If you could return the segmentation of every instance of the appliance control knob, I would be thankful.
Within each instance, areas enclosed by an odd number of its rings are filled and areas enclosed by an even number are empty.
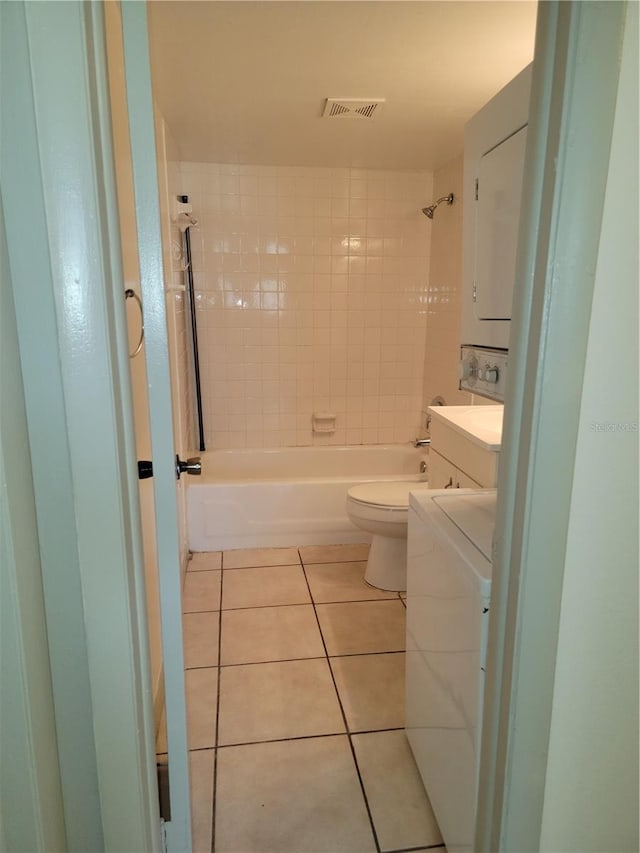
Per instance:
[[[477,362],[473,356],[470,360],[464,360],[460,362],[460,369],[459,371],[461,380],[474,379],[477,377],[478,373]]]
[[[499,371],[497,366],[491,367],[487,366],[484,372],[484,377],[485,381],[492,384],[497,384],[499,376]]]

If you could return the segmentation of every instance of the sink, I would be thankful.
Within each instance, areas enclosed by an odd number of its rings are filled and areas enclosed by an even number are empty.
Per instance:
[[[435,420],[444,423],[476,444],[488,450],[499,451],[501,446],[504,405],[488,405],[486,406],[437,406],[429,407],[428,411]]]
[[[486,430],[496,434],[499,440],[501,439],[503,416],[503,405],[496,406],[492,406],[472,407],[472,411],[468,414],[468,422],[471,429]]]

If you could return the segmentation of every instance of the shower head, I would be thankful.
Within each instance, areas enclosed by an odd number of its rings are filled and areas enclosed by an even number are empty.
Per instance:
[[[454,201],[454,194],[450,193],[449,195],[442,197],[437,200],[431,205],[422,209],[422,211],[429,219],[433,219],[434,213],[436,209],[441,203],[445,202],[449,205],[452,205]]]

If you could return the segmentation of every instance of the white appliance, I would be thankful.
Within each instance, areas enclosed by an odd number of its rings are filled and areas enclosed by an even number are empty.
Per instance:
[[[508,362],[508,351],[474,346],[475,347],[462,345],[461,350],[461,357],[459,369],[459,388],[503,403],[506,386],[506,377]]]
[[[532,67],[528,66],[489,101],[465,126],[463,192],[463,266],[460,388],[503,402],[509,342],[527,131]],[[477,372],[473,372],[474,359],[477,363]]]
[[[408,544],[406,691],[406,733],[445,843],[449,853],[472,853],[477,798],[484,681],[490,600],[492,543],[495,520],[496,490],[465,490],[436,490],[410,494]]]

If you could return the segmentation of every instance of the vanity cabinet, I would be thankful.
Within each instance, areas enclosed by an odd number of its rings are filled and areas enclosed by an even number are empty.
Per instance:
[[[429,454],[429,486],[434,489],[455,488],[495,488],[497,484],[499,454],[501,441],[503,406],[452,406],[448,407],[430,407],[431,421],[430,425],[431,443]]]
[[[474,480],[439,453],[431,445],[429,456],[430,463],[429,468],[429,486],[434,489],[457,488],[482,488],[481,484]]]

